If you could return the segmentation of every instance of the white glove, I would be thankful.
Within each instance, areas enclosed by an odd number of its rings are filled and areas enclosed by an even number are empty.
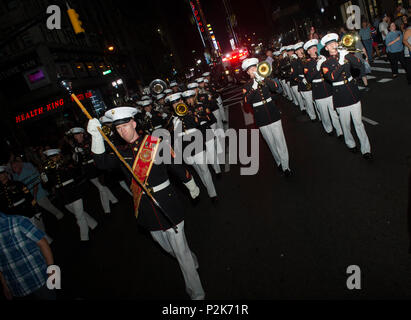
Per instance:
[[[168,117],[167,113],[162,113],[162,118],[165,119]]]
[[[294,53],[291,57],[294,59],[298,59],[298,56],[295,54]]]
[[[191,179],[191,180],[183,184],[186,186],[190,193],[190,197],[191,195],[192,199],[194,199],[198,197],[200,193],[200,190],[196,184],[193,177],[192,179]]]
[[[104,140],[97,128],[101,128],[101,125],[98,119],[94,118],[90,120],[89,121],[87,127],[87,131],[92,137],[91,151],[96,154],[101,154],[105,152]]]
[[[258,86],[258,84],[256,80],[254,78],[253,86],[252,84],[252,89],[257,90]]]
[[[152,117],[152,116],[150,112],[146,112],[145,115],[150,117],[151,119]]]
[[[260,82],[264,81],[264,77],[261,76],[256,73],[255,75],[255,79],[259,82]]]
[[[343,49],[344,50],[339,51],[339,61],[338,61],[340,65],[344,65],[345,63],[345,57],[349,52],[347,50]]]
[[[283,58],[286,58],[287,57],[287,53],[285,51],[283,54]]]
[[[321,66],[323,63],[324,62],[327,60],[326,57],[325,57],[321,55],[320,55],[318,60],[317,63],[316,68],[318,72],[319,70],[320,72]]]
[[[74,151],[75,149],[75,152],[80,153],[84,152],[83,151],[83,148],[79,147],[75,147]]]
[[[302,81],[304,84],[305,85],[307,85],[308,82],[307,81],[305,78],[305,76]]]

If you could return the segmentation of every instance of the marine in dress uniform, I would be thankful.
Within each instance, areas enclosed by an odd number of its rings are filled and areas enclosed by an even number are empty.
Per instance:
[[[284,97],[286,97],[289,101],[293,101],[293,98],[290,87],[287,83],[288,76],[289,60],[287,54],[285,53],[286,49],[286,47],[281,47],[280,52],[279,59],[278,57],[279,78],[283,88]]]
[[[182,139],[182,146],[174,146],[176,152],[181,152],[185,163],[193,166],[206,189],[209,196],[215,205],[218,201],[217,194],[208,165],[211,160],[207,160],[207,156],[204,145],[199,148],[194,148],[189,154],[186,150],[186,147],[191,144],[191,140],[196,136],[200,136],[204,141],[204,137],[203,137],[199,127],[200,123],[199,120],[192,111],[188,110],[188,112],[184,115],[175,114],[172,119],[172,125],[174,134],[178,134]],[[182,93],[176,93],[169,96],[169,100],[172,106],[174,110],[178,104],[182,102]]]
[[[115,132],[112,128],[112,120],[109,118],[103,115],[103,116],[99,118],[99,120],[102,126],[102,130],[114,145],[118,148],[123,148],[124,146],[124,141],[125,140],[119,141],[120,137]],[[122,172],[118,172],[121,170],[119,169],[115,169],[108,172],[109,177],[114,181],[117,181],[124,190],[132,197],[132,193],[129,187],[124,180]]]
[[[324,129],[328,135],[332,135],[334,126],[338,138],[342,137],[342,130],[338,115],[333,106],[332,87],[330,83],[324,79],[322,72],[317,69],[317,63],[320,59],[325,60],[325,56],[318,56],[317,51],[318,39],[313,39],[308,41],[304,45],[304,49],[309,54],[310,58],[304,66],[304,74],[307,81],[311,83],[312,89],[312,94],[321,118],[322,124]]]
[[[190,89],[183,92],[182,96],[185,100],[186,104],[190,107],[195,115],[198,119],[199,127],[203,137],[205,146],[205,150],[208,164],[211,164],[216,174],[218,175],[222,172],[218,160],[216,146],[214,138],[215,137],[216,119],[207,105],[197,101],[197,95],[196,90]]]
[[[293,76],[296,80],[298,84],[298,90],[303,98],[306,111],[312,122],[316,120],[316,114],[314,109],[312,93],[311,88],[311,84],[306,79],[304,73],[304,66],[307,62],[304,51],[303,47],[304,43],[299,41],[294,47],[294,51],[298,58],[295,60],[293,60],[292,71]]]
[[[299,77],[297,73],[298,67],[298,58],[296,54],[294,52],[294,45],[292,45],[287,47],[287,54],[290,61],[289,76],[291,90],[293,97],[294,104],[300,107],[300,111],[303,113],[306,113],[306,108],[304,100],[302,95],[299,90]]]
[[[46,155],[47,159],[43,166],[42,178],[44,183],[55,192],[56,196],[62,201],[68,211],[74,214],[80,230],[80,241],[89,241],[89,228],[93,229],[98,225],[97,221],[86,212],[84,210],[83,202],[82,198],[86,190],[86,179],[81,172],[81,168],[75,166],[73,162],[64,160],[59,149],[50,149],[43,152]]]
[[[156,130],[162,128],[165,124],[165,119],[167,118],[167,114],[163,113],[162,112],[153,110],[152,105],[152,101],[150,100],[145,100],[141,102],[144,109],[143,128],[145,132],[145,134],[151,134]]]
[[[318,63],[318,69],[321,68],[323,74],[326,79],[332,83],[333,91],[333,103],[339,115],[346,145],[353,153],[357,150],[355,141],[351,133],[351,118],[361,144],[361,152],[366,160],[372,160],[371,149],[368,137],[366,133],[364,125],[362,121],[362,115],[360,95],[358,87],[351,75],[350,67],[361,68],[361,63],[359,59],[345,50],[338,50],[338,35],[334,33],[329,33],[321,39],[321,43],[330,54],[329,58],[324,61]]]
[[[26,185],[21,182],[10,179],[9,172],[8,173],[9,167],[2,165],[0,168],[0,211],[8,215],[19,215],[27,217],[36,227],[46,233],[44,223],[43,223],[41,210]],[[46,234],[46,239],[49,244],[54,240]]]
[[[96,166],[90,149],[91,145],[88,137],[87,137],[84,129],[80,127],[74,127],[69,130],[67,134],[72,135],[74,141],[73,155],[73,159],[77,165],[81,168],[83,175],[98,189],[101,203],[103,209],[106,214],[111,213],[110,203],[114,204],[118,203],[118,200],[113,194],[109,188],[101,183],[100,179],[102,178],[103,174]]]
[[[256,73],[256,67],[258,63],[258,58],[250,58],[244,60],[242,64],[242,68],[250,77],[249,83],[248,81],[243,89],[245,102],[250,104],[253,108],[256,125],[260,130],[272,153],[276,162],[278,168],[282,170],[287,177],[291,175],[291,172],[289,166],[289,159],[288,150],[282,127],[280,112],[274,103],[271,96],[272,93],[276,93],[278,88],[275,82],[269,79],[260,78]]]
[[[219,116],[215,114],[216,118],[221,118],[222,123],[226,123],[227,121],[225,112],[221,95],[217,92],[217,89],[216,89],[214,84],[211,79],[211,74],[210,72],[206,72],[202,74],[205,83],[208,83],[209,90],[212,92],[213,96],[217,103],[220,112],[220,116]]]
[[[167,164],[154,161],[157,155],[160,139],[149,135],[139,136],[136,130],[136,123],[133,119],[136,109],[129,107],[119,107],[107,111],[105,115],[113,120],[113,125],[119,134],[128,143],[128,148],[120,152],[139,178],[147,187],[151,189],[154,197],[166,211],[172,222],[167,219],[153,204],[149,198],[132,178],[131,174],[127,170],[128,181],[131,185],[134,197],[134,212],[138,223],[149,231],[154,239],[167,252],[177,259],[183,275],[187,292],[193,300],[204,300],[205,294],[197,271],[198,261],[195,255],[190,249],[185,236],[184,227],[184,210],[179,201],[176,193],[169,180],[168,172],[171,172],[181,180],[188,189],[192,198],[198,197],[200,191],[194,180],[185,168],[172,162]],[[88,124],[87,130],[92,136],[92,150],[97,166],[102,169],[118,167],[125,168],[115,155],[105,152],[104,141],[97,128],[101,125],[97,119],[91,119]],[[177,234],[173,228],[173,223],[177,226]]]

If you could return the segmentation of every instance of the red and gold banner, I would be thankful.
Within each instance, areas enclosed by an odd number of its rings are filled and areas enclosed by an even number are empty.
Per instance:
[[[154,164],[155,156],[160,143],[160,139],[152,136],[146,135],[143,140],[141,144],[138,152],[134,161],[132,169],[135,174],[139,180],[142,184],[147,185],[147,181],[153,164]],[[136,219],[138,215],[138,210],[143,190],[133,178],[131,186],[131,190],[133,194],[134,207],[135,213]]]

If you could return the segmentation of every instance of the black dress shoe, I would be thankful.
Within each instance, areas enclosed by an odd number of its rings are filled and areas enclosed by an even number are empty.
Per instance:
[[[278,171],[281,172],[282,172],[282,169],[281,164],[277,166]]]
[[[337,139],[341,141],[343,140],[343,134],[342,134],[338,136],[337,135]]]
[[[222,177],[222,173],[221,172],[217,174],[216,173],[216,177],[219,181]]]
[[[212,196],[211,201],[213,205],[217,205],[218,203],[218,197],[216,196],[214,197],[213,198]]]
[[[332,132],[327,132],[328,137],[329,136],[333,136],[334,135],[334,131],[330,131]]]
[[[349,151],[353,153],[357,153],[358,151],[357,147],[356,146],[352,148],[349,148]]]
[[[310,119],[312,123],[318,122],[317,121],[317,119]]]
[[[372,161],[373,159],[373,157],[371,153],[365,153],[364,155],[363,153],[363,158],[367,160],[368,161]]]
[[[288,169],[284,171],[284,176],[288,178],[289,177],[292,175],[291,171]]]

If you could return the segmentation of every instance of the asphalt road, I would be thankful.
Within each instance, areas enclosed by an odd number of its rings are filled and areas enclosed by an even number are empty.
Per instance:
[[[222,178],[215,181],[220,201],[216,208],[208,198],[205,188],[201,187],[201,202],[194,206],[183,188],[179,188],[180,197],[186,209],[185,230],[190,247],[197,255],[200,265],[200,276],[208,299],[386,299],[411,297],[411,266],[409,220],[411,216],[410,201],[410,176],[411,96],[404,75],[389,82],[377,82],[391,77],[389,72],[373,71],[369,92],[363,92],[363,116],[370,120],[365,125],[375,160],[370,164],[358,154],[350,153],[343,142],[325,134],[320,123],[312,123],[293,105],[281,96],[277,97],[276,102],[281,110],[284,130],[288,146],[293,177],[287,179],[277,172],[274,160],[260,135],[260,164],[258,174],[251,176],[240,176],[240,165],[229,165]],[[111,189],[121,201],[112,207],[112,215],[104,215],[98,200],[97,190],[91,185],[85,198],[85,209],[99,221],[99,227],[91,233],[92,242],[86,247],[80,247],[75,219],[68,212],[61,223],[46,215],[47,227],[56,240],[52,245],[56,261],[62,272],[62,288],[57,295],[61,299],[187,299],[182,275],[176,261],[161,250],[147,233],[139,229],[133,216],[131,198],[116,184]],[[239,98],[240,87],[230,87],[223,91],[230,129],[251,128],[244,116]],[[348,275],[346,271],[349,265],[358,265],[361,270],[361,290],[348,290],[346,284]]]

